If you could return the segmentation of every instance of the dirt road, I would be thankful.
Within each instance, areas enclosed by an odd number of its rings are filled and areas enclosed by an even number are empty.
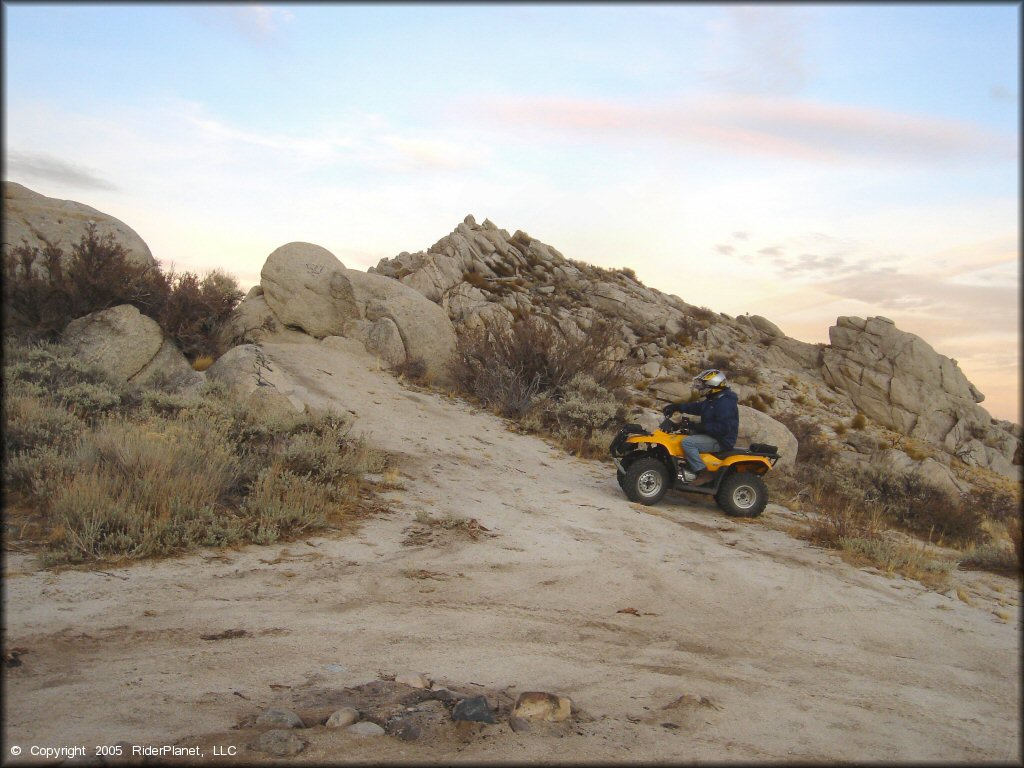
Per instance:
[[[711,761],[1015,761],[1020,759],[1019,608],[1015,582],[991,575],[971,575],[972,603],[931,592],[914,582],[862,571],[771,526],[788,512],[772,504],[759,521],[736,522],[709,505],[673,493],[654,509],[632,505],[622,496],[609,465],[573,459],[533,437],[509,433],[499,419],[442,396],[407,389],[351,343],[265,345],[269,359],[295,376],[295,396],[315,406],[354,411],[356,432],[397,455],[402,487],[384,494],[392,511],[364,522],[354,535],[219,552],[102,571],[45,572],[27,554],[5,554],[5,647],[22,647],[21,666],[5,669],[5,750],[17,744],[25,761],[30,746],[195,744],[236,748],[238,761],[269,759],[249,750],[252,716],[299,688],[353,686],[391,674],[421,671],[437,681],[503,695],[538,689],[571,697],[576,711],[574,731],[562,738],[513,731],[504,723],[453,738],[359,738],[320,726],[302,731],[308,745],[292,762]],[[473,519],[486,530],[424,525],[425,518]]]

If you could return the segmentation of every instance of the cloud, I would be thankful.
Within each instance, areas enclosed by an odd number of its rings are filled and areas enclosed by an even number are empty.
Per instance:
[[[724,255],[732,255],[735,253],[735,249],[733,246],[725,244],[718,244],[713,247],[713,250],[717,253]]]
[[[243,35],[257,42],[264,42],[271,38],[283,25],[291,22],[294,18],[294,14],[290,10],[262,5],[231,7],[228,11],[235,26]]]
[[[189,7],[188,12],[203,22],[212,26],[230,30],[251,43],[265,45],[279,38],[282,30],[295,19],[294,13],[286,8],[276,7],[261,4],[247,5],[236,4],[225,6],[205,6]]]
[[[849,276],[821,283],[820,287],[835,295],[859,300],[886,309],[940,314],[951,320],[963,323],[963,329],[984,329],[990,332],[1005,327],[1008,319],[1016,317],[1018,310],[1018,291],[1016,285],[983,286],[979,285],[967,285],[923,274],[900,273],[894,270],[865,270]]]
[[[742,231],[732,232],[732,237],[739,240],[745,240],[749,239],[749,233]]]
[[[324,132],[312,127],[308,133],[299,135],[246,130],[209,115],[201,104],[187,102],[176,107],[179,114],[196,130],[193,140],[199,144],[220,147],[222,162],[228,162],[234,155],[254,152],[259,156],[289,163],[301,163],[321,169],[334,165],[354,167],[372,171],[403,174],[429,173],[472,169],[483,165],[492,153],[487,146],[472,140],[462,142],[418,133],[407,133],[378,115],[359,115],[340,126],[334,125]]]
[[[393,170],[405,172],[430,169],[437,170],[462,170],[478,166],[491,154],[487,148],[478,144],[463,144],[439,139],[407,138],[393,135],[381,136],[378,143],[393,151],[394,155],[390,164]]]
[[[6,153],[7,173],[19,174],[35,180],[54,181],[85,189],[102,190],[117,190],[116,185],[84,167],[48,154],[11,150]]]
[[[995,134],[972,123],[872,108],[834,104],[806,99],[750,96],[729,96],[694,99],[675,103],[639,104],[564,98],[507,98],[482,104],[479,112],[497,124],[558,132],[567,141],[577,142],[581,139],[634,141],[646,135],[675,145],[711,144],[727,151],[821,163],[912,162],[943,165],[980,160],[1008,160],[1017,157],[1017,145],[1013,136]]]
[[[799,10],[777,7],[736,6],[728,9],[722,17],[709,22],[701,72],[703,77],[716,87],[733,93],[775,95],[795,93],[802,89],[808,78],[810,68],[805,57],[803,41],[804,27]]]

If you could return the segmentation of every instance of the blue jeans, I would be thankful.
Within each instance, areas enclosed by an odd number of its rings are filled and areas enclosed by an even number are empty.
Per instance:
[[[717,440],[709,435],[705,434],[693,434],[685,437],[682,441],[682,446],[688,463],[692,471],[699,472],[706,469],[706,465],[700,458],[700,452],[712,452],[720,450],[721,446]]]

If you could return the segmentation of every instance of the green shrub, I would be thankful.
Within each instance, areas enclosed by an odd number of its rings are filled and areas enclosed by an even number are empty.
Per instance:
[[[30,346],[5,339],[5,397],[3,413],[5,508],[6,520],[25,536],[41,536],[47,549],[46,563],[62,563],[168,555],[199,547],[275,541],[342,521],[362,503],[362,475],[386,468],[386,455],[349,436],[347,420],[330,412],[318,417],[286,410],[266,410],[235,400],[222,384],[213,383],[186,396],[147,387],[124,389],[116,416],[105,412],[116,400],[110,383],[55,344]]]
[[[348,438],[348,424],[338,417],[326,417],[310,424],[310,430],[296,434],[281,449],[280,456],[282,468],[286,471],[298,476],[310,477],[323,484],[336,484],[347,478],[381,470],[386,465],[386,458],[381,452],[368,448],[363,440]]]

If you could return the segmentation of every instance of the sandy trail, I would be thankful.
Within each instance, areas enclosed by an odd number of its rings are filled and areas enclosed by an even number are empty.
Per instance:
[[[304,402],[355,412],[355,431],[398,455],[404,488],[384,494],[392,511],[364,522],[354,535],[216,552],[110,570],[47,572],[26,554],[7,553],[5,568],[6,645],[26,648],[21,667],[5,670],[5,745],[181,744],[236,744],[246,762],[265,758],[244,748],[246,732],[231,729],[298,685],[350,686],[376,679],[379,673],[424,672],[438,681],[506,691],[547,690],[571,697],[580,714],[576,734],[560,739],[512,732],[506,725],[490,726],[475,739],[405,742],[389,737],[362,740],[320,727],[304,732],[311,744],[293,761],[342,762],[530,761],[589,762],[843,760],[872,761],[1020,760],[1019,608],[1014,581],[987,575],[971,576],[986,595],[970,604],[929,591],[914,582],[861,571],[770,526],[787,512],[773,504],[758,522],[733,521],[708,504],[673,493],[654,509],[632,505],[622,496],[609,465],[573,459],[533,437],[508,432],[500,420],[458,401],[405,388],[354,344],[264,345],[269,358],[292,374]],[[476,539],[435,528],[432,541],[415,537],[417,513],[475,519],[490,531]],[[685,694],[706,703],[682,712],[661,709]],[[247,631],[242,638],[203,640],[231,629]]]

